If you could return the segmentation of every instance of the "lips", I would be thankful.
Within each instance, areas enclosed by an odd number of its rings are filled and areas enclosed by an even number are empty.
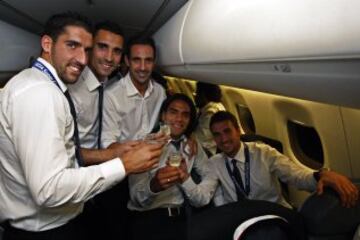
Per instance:
[[[137,72],[138,76],[142,78],[147,78],[149,74],[147,73],[149,72],[139,71],[141,72]]]
[[[72,73],[73,72],[75,74],[80,75],[83,70],[84,66],[77,64],[73,64],[69,65],[69,67]]]
[[[114,66],[114,64],[110,63],[100,63],[102,67],[109,70],[113,68]]]

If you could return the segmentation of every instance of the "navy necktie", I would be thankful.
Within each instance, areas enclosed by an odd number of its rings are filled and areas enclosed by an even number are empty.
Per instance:
[[[101,149],[101,142],[102,124],[103,106],[103,90],[104,90],[102,85],[101,84],[98,88],[98,96],[99,94],[98,105],[98,138],[97,145],[98,149]]]
[[[78,129],[76,112],[74,104],[68,91],[66,90],[64,93],[65,96],[69,104],[72,117],[73,117],[74,125],[74,137],[73,135],[75,146],[75,155],[79,165],[82,166],[84,166],[84,162],[80,151],[81,145],[80,147],[80,142]]]
[[[241,190],[241,188],[244,189],[242,180],[240,172],[236,164],[237,161],[234,159],[231,160],[231,161],[233,168],[233,169],[232,173],[234,178],[236,182],[235,186],[236,192],[238,199],[239,200],[244,199],[244,194]]]

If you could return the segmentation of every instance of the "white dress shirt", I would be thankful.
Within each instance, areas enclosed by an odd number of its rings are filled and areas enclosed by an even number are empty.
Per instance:
[[[278,203],[286,207],[291,207],[289,203],[288,204],[281,193],[281,187],[278,178],[284,182],[295,186],[300,189],[311,191],[315,190],[317,183],[313,176],[313,171],[297,164],[296,164],[288,158],[266,144],[250,142],[245,144],[249,147],[250,163],[250,192],[248,196],[249,199],[262,200]],[[238,201],[234,184],[227,170],[224,159],[231,161],[225,154],[221,153],[210,158],[212,170],[216,174],[219,181],[219,185],[214,196],[214,202],[216,206]],[[244,147],[243,143],[241,143],[241,147],[236,155],[233,159],[237,160],[237,166],[241,174],[243,183],[245,183],[244,162],[245,164]]]
[[[102,144],[104,148],[114,142],[120,142],[124,140],[134,140],[142,138],[151,131],[158,119],[158,116],[161,105],[166,96],[164,90],[161,85],[151,80],[144,96],[141,95],[132,82],[129,73],[124,78],[108,87],[108,88],[104,97],[104,112],[103,121]]]
[[[213,154],[216,154],[216,148],[217,150],[216,144],[213,138],[212,134],[210,130],[210,120],[211,118],[216,112],[221,111],[225,111],[225,108],[222,103],[216,102],[209,102],[209,103],[205,105],[201,110],[200,108],[200,112],[198,120],[198,124],[195,130],[195,135],[202,146],[208,150]]]
[[[98,88],[102,85],[94,74],[88,66],[83,71],[78,81],[74,84],[68,84],[67,86],[75,106],[76,111],[80,142],[82,148],[95,149],[97,148],[98,135],[99,131],[99,95]],[[104,95],[106,88],[114,81],[108,81],[107,80],[103,83],[104,91]]]
[[[191,205],[197,207],[203,206],[209,203],[215,192],[217,182],[214,174],[210,172],[209,160],[199,144],[197,154],[189,159],[190,151],[185,139],[181,144],[182,154],[186,162],[189,174],[194,167],[200,176],[201,176],[202,180],[200,184],[195,183],[191,176],[182,184],[175,185],[163,191],[156,193],[152,192],[150,188],[150,180],[154,177],[156,172],[167,164],[168,156],[175,148],[172,144],[168,144],[161,155],[159,165],[156,169],[140,174],[134,174],[129,176],[130,198],[128,206],[129,210],[144,211],[159,208],[173,207],[182,205],[184,201],[184,194],[186,195]]]
[[[38,60],[48,68],[54,76],[60,88],[55,85],[46,74],[35,68],[26,69],[11,79],[5,87],[1,97],[0,120],[0,221],[8,219],[12,226],[29,231],[41,231],[51,229],[65,224],[71,219],[77,216],[82,210],[84,201],[109,188],[123,179],[125,175],[125,170],[120,160],[113,160],[96,166],[79,168],[75,158],[75,149],[73,140],[74,124],[68,103],[63,93],[66,89],[65,84],[59,79],[54,68],[44,60],[39,58]]]

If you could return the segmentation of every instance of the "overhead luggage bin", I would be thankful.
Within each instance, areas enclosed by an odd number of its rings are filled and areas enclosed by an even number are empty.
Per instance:
[[[357,11],[360,7],[360,2],[355,0],[322,0],[316,1],[306,0],[297,2],[284,0],[221,0],[191,0],[169,21],[154,35],[159,48],[159,65],[167,74],[254,90],[351,107],[360,108],[360,99],[357,95],[360,91],[360,16]]]

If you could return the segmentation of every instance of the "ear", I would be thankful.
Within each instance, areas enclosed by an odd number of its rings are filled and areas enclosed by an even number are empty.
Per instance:
[[[45,36],[42,36],[41,40],[41,44],[42,50],[43,52],[49,54],[51,52],[52,44],[53,46],[53,41],[51,37],[47,35],[43,35]]]

